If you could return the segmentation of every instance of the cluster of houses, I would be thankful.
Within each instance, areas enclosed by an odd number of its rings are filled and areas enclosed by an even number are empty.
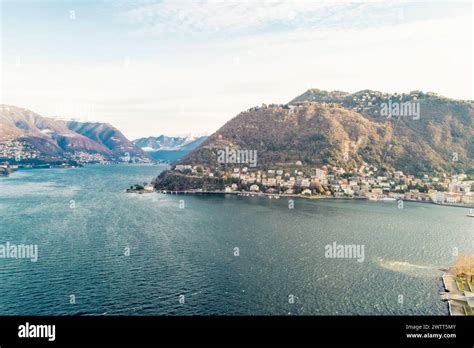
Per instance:
[[[223,178],[228,184],[224,187],[225,192],[233,192],[242,190],[243,185],[247,191],[256,192],[290,194],[300,194],[308,196],[317,195],[324,195],[338,197],[358,197],[372,200],[387,199],[397,199],[432,202],[442,204],[474,205],[474,192],[470,192],[474,182],[468,179],[465,174],[439,177],[430,177],[426,175],[421,178],[416,178],[412,175],[406,175],[401,171],[390,172],[383,176],[377,175],[378,168],[372,165],[363,165],[358,169],[357,174],[347,173],[343,168],[331,166],[323,166],[319,168],[307,168],[298,160],[291,168],[283,169],[270,169],[264,170],[247,167],[236,167],[226,171],[208,168],[201,165],[176,165],[175,170],[185,172],[191,175]]]
[[[10,162],[16,162],[32,160],[36,160],[43,159],[40,152],[35,148],[29,144],[25,142],[16,140],[8,141],[0,143],[0,158]],[[75,153],[66,154],[65,158],[73,160],[79,163],[107,163],[106,159],[100,154],[89,153],[83,152],[73,152]]]
[[[474,181],[463,180],[467,177],[464,174],[462,175],[452,177],[450,182],[448,184],[448,191],[446,192],[433,191],[429,192],[431,200],[436,203],[441,204],[453,204],[474,205],[474,192],[471,190],[474,183]]]
[[[23,141],[12,140],[10,141],[4,141],[0,143],[0,160],[11,162],[27,162],[33,160],[45,160],[44,156],[33,146]],[[95,153],[79,151],[64,153],[64,158],[82,164],[91,163],[108,164],[110,163],[110,159],[99,153]],[[152,160],[148,158],[144,158],[133,156],[125,156],[119,160],[123,162],[146,163],[151,163]]]
[[[90,153],[79,151],[77,151],[69,155],[70,159],[82,164],[89,163],[91,163],[108,164],[109,162],[102,154],[96,153]]]
[[[0,158],[9,159],[14,159],[18,161],[26,159],[34,159],[39,158],[40,154],[39,152],[26,142],[14,140],[9,141],[5,141],[0,144]]]

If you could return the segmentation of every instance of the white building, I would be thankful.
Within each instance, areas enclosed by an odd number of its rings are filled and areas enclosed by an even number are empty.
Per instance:
[[[315,175],[316,178],[321,180],[326,178],[326,172],[318,168],[316,168]]]
[[[250,187],[250,191],[258,192],[259,190],[259,186],[254,184],[255,185],[251,185]]]
[[[147,184],[145,185],[144,186],[144,190],[150,192],[154,191],[154,186],[151,184]]]

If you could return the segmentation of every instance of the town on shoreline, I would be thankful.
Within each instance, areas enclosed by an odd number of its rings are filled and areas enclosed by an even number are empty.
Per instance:
[[[155,192],[183,194],[219,194],[258,195],[273,197],[301,197],[314,199],[329,198],[362,199],[373,201],[409,201],[433,203],[443,205],[466,207],[474,207],[474,179],[465,174],[461,174],[432,176],[424,175],[420,178],[405,174],[401,171],[386,172],[382,175],[377,167],[372,165],[362,165],[355,171],[349,172],[341,167],[326,165],[316,168],[309,168],[298,161],[293,165],[281,168],[263,170],[250,167],[236,167],[224,170],[217,168],[208,168],[202,165],[176,164],[172,170],[163,172],[150,183],[130,187],[126,192],[137,193]]]
[[[293,168],[285,170],[280,169],[257,170],[248,167],[234,168],[228,171],[211,170],[200,165],[176,165],[172,170],[173,174],[187,178],[194,178],[200,180],[202,187],[173,187],[167,183],[168,188],[159,184],[159,178],[155,178],[151,183],[136,184],[125,190],[129,193],[145,193],[158,192],[166,194],[234,194],[242,196],[266,196],[270,198],[291,197],[298,197],[312,199],[337,198],[342,199],[361,199],[386,202],[393,201],[406,201],[432,203],[442,205],[474,208],[474,180],[465,174],[445,175],[438,177],[425,175],[421,178],[416,178],[412,175],[405,175],[401,170],[376,176],[377,166],[362,166],[356,175],[347,172],[342,168],[327,166],[307,169],[297,162]],[[49,163],[42,165],[22,165],[3,162],[0,166],[0,176],[7,176],[19,169],[32,168],[77,168],[89,163]],[[212,183],[204,188],[201,182]]]

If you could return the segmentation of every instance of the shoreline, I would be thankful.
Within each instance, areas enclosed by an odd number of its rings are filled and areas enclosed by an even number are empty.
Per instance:
[[[170,195],[209,195],[235,195],[243,197],[267,197],[276,198],[276,199],[285,197],[296,198],[301,198],[313,200],[325,199],[346,200],[369,200],[365,197],[345,197],[323,196],[310,196],[295,194],[285,194],[257,192],[251,192],[243,191],[245,192],[235,191],[228,192],[224,191],[167,191],[169,190],[156,191],[155,189],[154,193]]]
[[[448,311],[448,312],[450,316],[454,315],[452,313],[451,301],[445,297],[447,297],[446,293],[452,292],[447,284],[446,275],[448,271],[449,270],[444,270],[443,274],[441,277],[441,281],[444,289],[444,293],[441,293],[441,299],[447,303]]]
[[[444,272],[441,278],[444,290],[441,294],[441,299],[447,302],[449,315],[452,316],[468,316],[465,311],[464,306],[465,299],[464,295],[459,290],[456,284],[456,276],[451,269],[447,270],[443,269]]]
[[[166,190],[142,192],[135,190],[126,189],[126,193],[136,193],[140,194],[145,193],[154,193],[170,195],[208,195],[234,195],[246,197],[260,197],[281,198],[285,197],[296,198],[300,198],[312,200],[326,199],[341,200],[360,200],[378,203],[396,203],[397,201],[370,200],[366,197],[346,197],[324,196],[310,196],[295,194],[286,194],[255,192],[240,192],[234,191],[230,192],[222,191],[196,191],[192,190],[186,191],[170,191]],[[404,202],[408,202],[428,204],[439,206],[461,208],[474,208],[474,206],[466,206],[454,204],[441,204],[430,201],[424,201],[403,199]]]
[[[184,191],[152,190],[138,190],[129,188],[124,190],[127,193],[134,193],[138,194],[153,193],[184,195],[190,194],[203,195],[235,195],[247,197],[248,196],[266,197],[278,199],[283,197],[296,198],[300,198],[312,200],[328,199],[341,200],[361,200],[380,203],[392,203],[397,202],[397,200],[391,201],[375,200],[371,200],[366,197],[345,197],[325,196],[319,195],[311,196],[299,194],[295,194],[254,192],[246,191],[242,192],[238,191],[202,191],[188,190]],[[152,166],[161,164],[155,163],[112,163],[106,164],[93,163],[89,164],[81,164],[77,166],[50,165],[32,166],[19,167],[9,171],[0,173],[0,178],[8,178],[11,174],[25,170],[46,169],[76,169],[91,165],[105,166],[120,164],[143,165],[148,165]],[[402,199],[402,201],[407,202],[422,203],[431,204],[439,206],[461,208],[473,209],[474,205],[448,204],[443,204],[430,201],[422,201],[418,200]]]

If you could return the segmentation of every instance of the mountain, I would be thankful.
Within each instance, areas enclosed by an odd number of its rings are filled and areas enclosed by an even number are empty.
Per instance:
[[[9,105],[0,105],[0,143],[4,153],[0,152],[0,157],[7,158],[15,157],[14,153],[25,152],[24,157],[40,159],[48,161],[69,158],[73,155],[78,153],[97,154],[108,160],[118,160],[125,155],[147,158],[146,154],[126,138],[119,130],[108,124],[100,123],[85,123],[59,120],[41,116],[29,110]],[[32,152],[36,155],[31,156]]]
[[[202,143],[208,137],[204,136],[169,137],[164,135],[161,135],[157,137],[150,137],[137,139],[132,142],[139,147],[155,160],[160,160],[166,162],[174,162],[187,154]]]
[[[440,171],[455,172],[473,172],[474,144],[474,101],[457,100],[451,99],[429,92],[413,91],[409,93],[391,94],[368,90],[361,91],[351,94],[337,91],[329,92],[312,89],[290,101],[289,105],[298,105],[302,103],[313,102],[335,104],[359,113],[371,121],[380,124],[388,125],[392,133],[390,141],[386,146],[385,160],[395,167],[405,169],[415,174]],[[381,114],[381,105],[390,103],[400,105],[418,103],[419,115],[417,119],[413,117],[395,117],[389,118]]]
[[[145,154],[142,150],[125,137],[119,130],[108,124],[100,123],[92,123],[88,122],[86,123],[71,121],[67,122],[67,128],[94,141],[95,143],[100,145],[116,156],[122,156],[127,153],[130,156],[144,156]]]
[[[200,146],[178,161],[178,164],[199,164],[211,167],[222,167],[218,161],[218,151],[226,148],[254,151],[258,154],[258,168],[267,168],[291,165],[301,161],[304,166],[315,166],[329,164],[353,170],[366,163],[390,171],[399,170],[418,176],[423,174],[473,172],[474,136],[474,105],[472,101],[453,100],[430,93],[416,92],[392,95],[366,90],[352,94],[338,91],[328,92],[314,89],[308,91],[284,105],[272,105],[252,108],[239,114],[203,142]],[[413,107],[412,114],[396,115],[395,108],[390,108],[390,114],[386,116],[387,106],[398,105],[403,108],[405,103]]]

